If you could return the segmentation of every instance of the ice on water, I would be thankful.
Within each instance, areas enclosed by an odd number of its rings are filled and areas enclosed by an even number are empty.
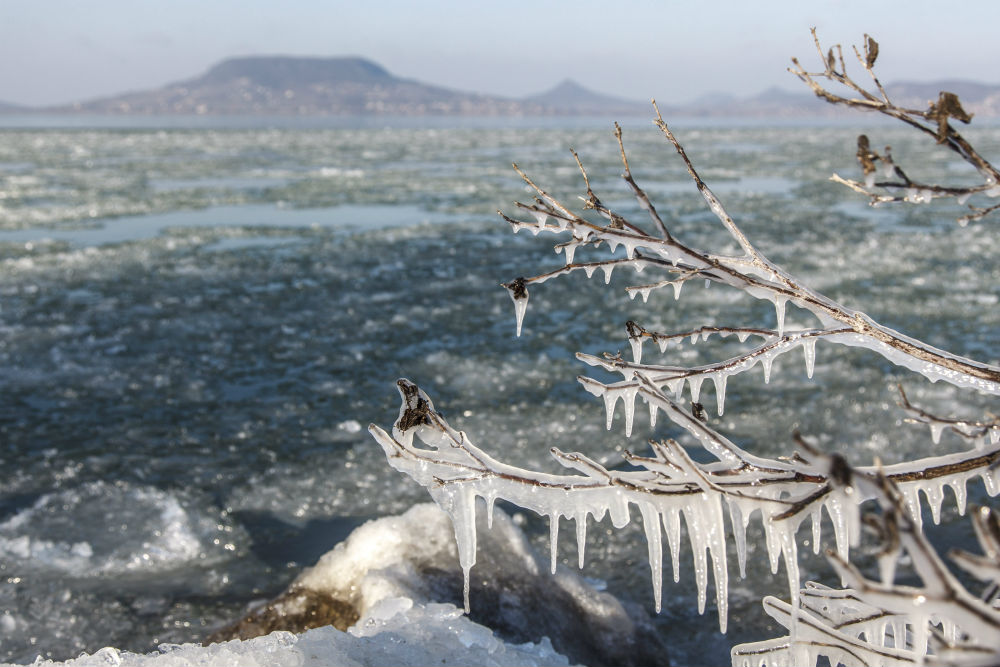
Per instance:
[[[365,524],[298,578],[296,584],[351,602],[358,610],[362,618],[345,633],[330,627],[311,630],[297,636],[284,631],[245,641],[234,640],[205,647],[195,644],[162,644],[158,653],[140,654],[108,648],[64,662],[41,661],[34,664],[85,667],[101,665],[151,666],[244,664],[265,666],[318,665],[566,665],[568,659],[554,650],[549,639],[517,644],[500,640],[491,629],[475,623],[453,604],[432,601],[441,593],[431,590],[418,569],[440,567],[454,551],[451,527],[446,516],[433,504],[413,506],[404,516],[390,517]],[[490,543],[498,553],[491,564],[511,568],[515,577],[526,556],[524,539],[505,515],[495,533],[504,545]],[[493,569],[494,577],[506,576],[502,569]]]

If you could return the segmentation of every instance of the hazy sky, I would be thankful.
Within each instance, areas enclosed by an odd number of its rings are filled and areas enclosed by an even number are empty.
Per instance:
[[[746,95],[774,85],[793,90],[798,84],[785,70],[792,55],[816,58],[808,29],[816,25],[823,41],[858,45],[866,31],[881,43],[880,71],[884,82],[964,77],[1000,84],[996,66],[1000,61],[1000,3],[996,0],[961,1],[899,0],[731,0],[620,0],[616,2],[523,0],[495,2],[436,0],[285,0],[0,0],[0,100],[25,104],[55,104],[155,86],[196,76],[222,58],[248,54],[361,55],[376,61],[395,74],[458,89],[515,96],[540,92],[568,77],[598,91],[639,100],[685,101],[714,90]]]

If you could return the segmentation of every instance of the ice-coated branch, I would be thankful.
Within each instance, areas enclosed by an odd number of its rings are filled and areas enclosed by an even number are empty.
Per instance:
[[[882,535],[891,535],[891,547],[882,551],[882,581],[872,581],[840,555],[829,551],[828,558],[843,580],[844,589],[835,589],[809,582],[799,595],[799,608],[769,597],[764,600],[765,611],[791,632],[788,637],[740,645],[732,649],[732,665],[740,667],[779,665],[816,665],[824,657],[832,664],[859,665],[995,665],[1000,659],[1000,611],[995,604],[996,581],[1000,568],[1000,523],[993,512],[979,507],[972,514],[983,556],[954,551],[949,555],[958,565],[991,584],[983,596],[975,596],[952,574],[905,507],[897,486],[881,471],[855,471],[852,475],[859,487],[875,498],[883,513],[872,522],[883,524]],[[894,582],[895,561],[905,553],[922,585],[906,586]]]
[[[875,73],[874,67],[879,51],[878,43],[866,34],[863,53],[854,47],[856,59],[872,81],[873,90],[867,89],[852,78],[847,69],[840,45],[836,45],[825,53],[814,28],[813,39],[824,69],[814,72],[807,71],[795,57],[789,71],[805,82],[818,97],[834,105],[877,112],[896,119],[930,137],[976,169],[983,182],[970,185],[944,185],[911,179],[901,167],[894,162],[889,146],[881,154],[872,148],[866,135],[859,135],[857,157],[863,176],[863,182],[833,174],[832,180],[868,197],[872,205],[893,202],[926,203],[935,198],[952,198],[963,206],[971,196],[981,194],[987,197],[1000,197],[1000,170],[976,150],[968,140],[956,131],[951,121],[969,124],[973,116],[964,110],[957,95],[944,91],[923,110],[901,107],[892,102]],[[1000,208],[998,204],[985,207],[969,206],[970,212],[957,221],[963,225],[986,216]],[[836,93],[822,84],[823,80],[847,90],[842,94]]]
[[[810,369],[816,341],[868,348],[894,363],[924,375],[933,382],[940,380],[994,394],[1000,394],[1000,368],[948,353],[886,327],[860,311],[856,311],[810,289],[756,248],[701,178],[676,136],[658,114],[656,124],[683,160],[706,204],[744,252],[738,256],[721,255],[694,248],[668,232],[658,213],[653,219],[665,228],[657,235],[648,233],[621,215],[605,208],[591,188],[589,180],[577,155],[587,188],[586,207],[599,211],[609,222],[605,225],[597,225],[571,212],[563,203],[541,188],[516,165],[517,174],[539,195],[533,204],[518,202],[514,206],[533,215],[534,221],[519,220],[500,212],[515,233],[523,229],[569,236],[569,240],[554,245],[555,252],[564,254],[565,266],[535,276],[504,283],[516,308],[517,330],[520,335],[531,286],[581,270],[589,277],[600,268],[607,284],[616,268],[629,268],[637,272],[666,274],[665,279],[626,288],[630,296],[641,295],[645,301],[652,292],[670,285],[679,299],[682,284],[694,278],[724,284],[756,298],[772,301],[776,312],[776,328],[767,334],[775,339],[747,355],[740,364],[727,359],[716,368],[716,376],[729,376],[744,372],[760,362],[768,378],[771,359],[793,347],[803,346]],[[789,303],[813,314],[821,326],[788,336],[785,331],[785,311]],[[603,244],[611,257],[591,262],[575,262],[575,252],[578,247],[601,248]],[[651,336],[635,336],[629,334],[636,355],[641,353],[641,341]],[[746,327],[720,328],[719,333],[738,332]],[[646,196],[638,189],[639,204],[645,207]],[[713,369],[706,366],[699,375],[709,375]],[[619,247],[624,248],[624,257],[614,255]],[[615,136],[621,141],[621,128],[616,126]],[[624,164],[629,164],[622,148]]]
[[[585,388],[603,396],[610,416],[619,401],[624,403],[627,424],[631,424],[636,397],[647,402],[652,420],[662,411],[717,460],[698,464],[677,441],[650,441],[652,457],[625,452],[625,459],[640,470],[614,471],[582,454],[551,449],[552,457],[575,474],[556,475],[527,470],[497,461],[444,419],[424,392],[407,379],[398,380],[402,407],[390,433],[373,424],[368,429],[386,453],[389,464],[424,486],[453,520],[468,593],[468,576],[475,563],[477,499],[484,499],[488,521],[496,499],[503,499],[550,519],[551,563],[555,570],[560,518],[575,521],[579,566],[583,567],[588,517],[599,521],[607,514],[617,529],[630,522],[632,505],[639,511],[646,536],[654,596],[659,611],[662,582],[662,531],[666,531],[675,582],[679,580],[681,521],[683,516],[694,559],[700,613],[704,611],[709,567],[714,578],[721,629],[726,627],[728,572],[726,552],[730,532],[735,544],[740,576],[746,572],[746,529],[753,515],[760,514],[772,573],[783,559],[792,601],[798,596],[799,582],[796,534],[806,517],[811,519],[814,550],[821,544],[821,514],[824,510],[832,521],[838,556],[846,562],[851,544],[856,544],[861,532],[860,505],[878,494],[854,481],[875,474],[876,468],[860,468],[847,474],[842,458],[821,454],[799,437],[803,451],[785,460],[761,458],[737,446],[645,379],[608,386],[582,377]],[[1000,446],[991,445],[983,449],[887,467],[880,473],[897,487],[911,517],[920,517],[919,493],[927,498],[936,521],[939,516],[945,486],[951,487],[963,512],[967,480],[982,475],[991,495],[1000,488],[991,467],[1000,457]],[[725,529],[724,510],[728,510],[730,529]]]

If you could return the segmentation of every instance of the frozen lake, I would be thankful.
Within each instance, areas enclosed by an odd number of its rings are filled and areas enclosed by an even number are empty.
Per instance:
[[[534,289],[524,332],[516,339],[510,298],[497,283],[560,265],[546,239],[512,234],[494,212],[529,196],[509,165],[514,160],[548,190],[571,202],[584,191],[569,149],[577,149],[602,200],[629,215],[638,211],[619,178],[621,166],[610,124],[547,122],[457,127],[6,127],[0,135],[0,661],[30,662],[38,655],[62,660],[109,645],[144,653],[162,642],[194,642],[282,587],[364,519],[400,512],[428,498],[422,488],[391,470],[365,429],[371,421],[389,427],[399,408],[394,380],[403,375],[421,384],[453,423],[500,459],[525,467],[556,471],[548,447],[581,451],[611,465],[626,446],[639,451],[648,437],[678,437],[671,424],[605,431],[603,405],[578,386],[575,353],[627,349],[623,325],[628,318],[664,331],[748,321],[773,322],[773,309],[722,289],[687,289],[679,304],[666,292],[631,302],[623,292],[630,276],[615,274],[610,287],[575,276]],[[993,219],[958,228],[956,210],[946,205],[877,209],[827,180],[832,171],[853,175],[857,127],[685,124],[675,129],[704,177],[760,248],[804,282],[900,331],[956,353],[996,364],[1000,353],[1000,242]],[[791,453],[791,432],[796,428],[863,465],[877,455],[889,463],[933,450],[926,429],[903,426],[894,387],[903,381],[912,399],[942,412],[978,418],[990,401],[913,378],[874,355],[819,345],[813,381],[798,362],[780,359],[767,386],[755,372],[729,383],[726,413],[712,424],[749,450],[770,456]],[[771,576],[761,544],[751,550],[747,581],[731,578],[729,635],[719,635],[713,604],[698,617],[689,554],[682,554],[681,584],[666,584],[659,622],[678,661],[727,662],[730,644],[774,635],[758,601],[763,594],[785,595],[784,572]],[[666,219],[702,247],[727,241],[669,146],[651,125],[629,124],[624,135],[633,171]],[[652,608],[645,540],[636,524],[615,532],[607,522],[590,528],[586,574],[622,598]],[[891,143],[896,158],[957,180],[964,168],[899,129],[872,128],[873,143]],[[972,531],[950,511],[934,534],[959,543]],[[523,522],[539,550],[547,550],[548,523],[530,515]],[[972,133],[986,155],[1000,155],[1000,129]],[[830,579],[823,559],[804,557],[803,578]],[[575,564],[575,546],[562,544],[559,559]],[[703,351],[687,346],[682,361],[692,363]],[[983,489],[970,484],[970,500],[983,499]],[[945,435],[940,452],[960,447]]]

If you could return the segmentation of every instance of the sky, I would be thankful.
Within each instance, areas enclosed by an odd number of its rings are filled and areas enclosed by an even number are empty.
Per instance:
[[[223,58],[247,55],[362,56],[375,61],[396,75],[461,90],[516,97],[543,92],[568,77],[598,92],[630,99],[681,103],[715,91],[747,96],[775,85],[791,91],[801,87],[786,70],[792,55],[817,63],[809,29],[816,26],[824,43],[861,44],[866,31],[881,44],[878,72],[884,82],[963,78],[998,84],[1000,1],[984,0],[944,3],[939,0],[618,0],[614,2],[533,0],[495,2],[440,0],[171,0],[0,0],[0,101],[30,105],[60,104],[148,88],[195,77]]]

